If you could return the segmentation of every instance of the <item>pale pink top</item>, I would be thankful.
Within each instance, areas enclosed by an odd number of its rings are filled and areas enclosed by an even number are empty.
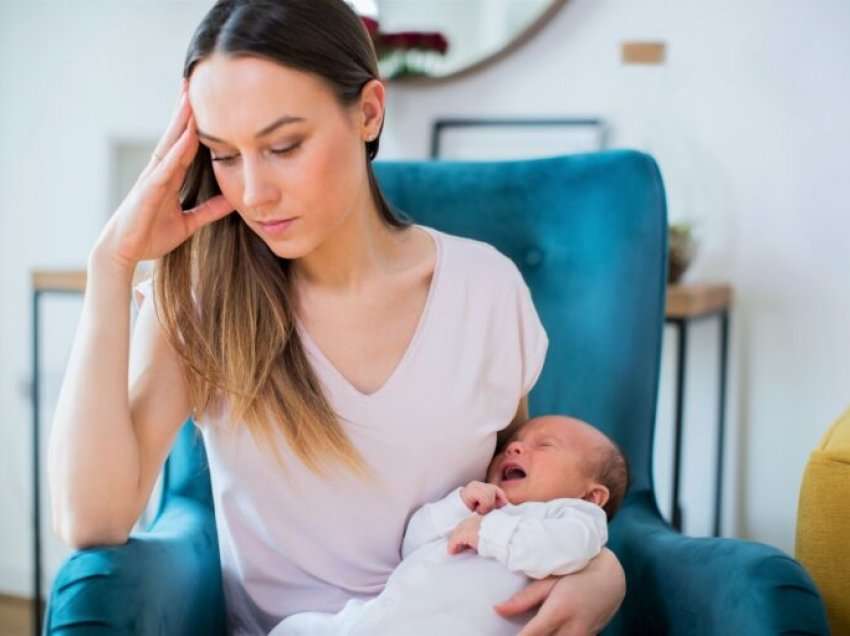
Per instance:
[[[338,612],[351,597],[368,598],[379,594],[400,559],[402,538],[409,516],[424,503],[441,499],[460,485],[483,479],[497,441],[497,432],[510,424],[521,397],[531,389],[540,374],[548,347],[548,338],[535,309],[527,285],[514,262],[489,244],[419,225],[437,241],[437,261],[425,307],[408,348],[387,381],[374,393],[362,394],[326,358],[300,322],[298,326],[308,356],[348,436],[379,477],[379,485],[359,482],[343,470],[324,481],[305,469],[281,439],[281,452],[291,476],[282,476],[272,456],[260,451],[248,431],[229,435],[217,418],[207,417],[195,422],[202,432],[209,463],[230,634],[265,634],[287,614],[308,610]],[[149,280],[136,286],[141,296],[152,291]]]

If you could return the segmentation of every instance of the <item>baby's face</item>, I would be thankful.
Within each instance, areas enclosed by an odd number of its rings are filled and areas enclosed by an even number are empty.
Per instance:
[[[545,416],[531,419],[519,429],[492,461],[488,470],[487,481],[502,488],[512,505],[530,501],[548,501],[559,498],[583,498],[595,484],[592,468],[600,444],[606,444],[607,440],[602,433],[581,421],[561,416]]]

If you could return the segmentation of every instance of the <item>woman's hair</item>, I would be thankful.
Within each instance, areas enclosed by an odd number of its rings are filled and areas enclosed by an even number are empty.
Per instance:
[[[197,231],[189,240],[156,261],[154,275],[156,306],[170,341],[181,358],[186,375],[193,417],[198,418],[230,403],[226,417],[234,428],[245,425],[254,437],[262,439],[285,470],[274,440],[280,432],[295,454],[315,473],[322,474],[326,460],[336,460],[361,476],[371,472],[346,435],[306,357],[295,323],[290,259],[279,257],[234,213]],[[189,78],[196,64],[213,54],[260,57],[322,78],[332,90],[341,108],[351,106],[359,99],[363,85],[373,79],[380,79],[375,51],[367,29],[356,13],[342,0],[219,0],[206,15],[190,40],[182,76]],[[201,144],[179,192],[183,209],[189,209],[220,193],[207,148]],[[380,134],[364,148],[371,193],[384,223],[400,230],[412,222],[394,212],[380,190],[370,164],[378,152]]]

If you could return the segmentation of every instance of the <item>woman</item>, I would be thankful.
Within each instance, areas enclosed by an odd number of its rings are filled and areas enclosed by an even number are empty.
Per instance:
[[[385,95],[367,30],[343,0],[220,0],[205,17],[190,42],[177,110],[144,171],[105,227],[88,257],[88,281],[81,321],[59,397],[50,443],[49,473],[55,530],[73,547],[124,542],[143,509],[180,426],[191,415],[203,435],[210,464],[228,618],[232,633],[265,633],[286,614],[305,610],[337,611],[351,598],[376,595],[397,562],[406,518],[418,506],[483,473],[497,443],[527,418],[527,393],[538,376],[548,342],[521,276],[511,261],[486,244],[411,223],[394,212],[380,192],[371,168],[383,126]],[[597,633],[611,617],[625,594],[622,567],[607,549],[582,573],[536,581],[497,608],[507,617],[541,606],[522,635]],[[140,310],[129,349],[129,311],[126,301],[137,262],[156,259],[155,279],[137,287]]]

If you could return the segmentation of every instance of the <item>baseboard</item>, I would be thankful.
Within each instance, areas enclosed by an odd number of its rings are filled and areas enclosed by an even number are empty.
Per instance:
[[[17,568],[6,565],[0,565],[0,595],[22,599],[31,600],[33,596],[33,591],[31,573],[29,568]],[[43,580],[43,586],[42,595],[46,594],[46,585]]]

